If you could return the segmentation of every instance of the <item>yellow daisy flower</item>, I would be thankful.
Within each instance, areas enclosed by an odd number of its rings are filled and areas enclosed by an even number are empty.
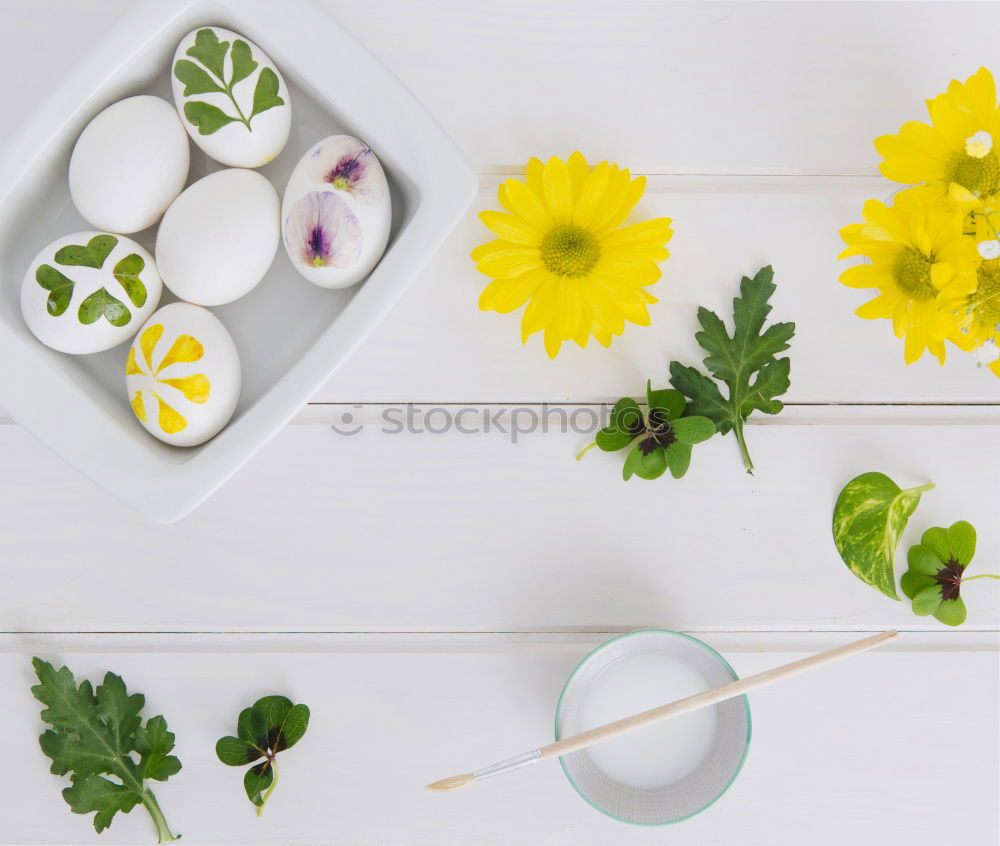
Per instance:
[[[964,215],[940,202],[933,202],[934,192],[922,187],[900,193],[891,208],[876,200],[866,201],[863,213],[865,223],[849,225],[840,231],[847,247],[838,258],[863,255],[871,262],[850,267],[841,274],[840,281],[849,287],[879,289],[879,295],[856,310],[856,314],[865,319],[891,318],[896,337],[905,337],[904,356],[907,365],[918,360],[926,348],[943,364],[945,359],[944,341],[958,332],[963,320],[960,310],[968,295],[976,290],[976,269],[980,259],[973,239],[963,235]]]
[[[910,121],[902,126],[898,135],[884,135],[875,140],[875,148],[885,158],[880,167],[882,174],[891,180],[907,184],[928,183],[941,196],[948,196],[962,208],[971,209],[994,204],[994,199],[1000,192],[1000,151],[994,146],[1000,143],[1000,115],[993,76],[987,68],[982,68],[963,83],[953,79],[945,93],[926,102],[932,125],[917,121]]]
[[[632,179],[629,171],[604,161],[591,169],[580,152],[574,152],[566,162],[554,156],[545,164],[534,158],[528,163],[526,181],[510,178],[498,188],[498,199],[505,211],[483,211],[479,218],[498,238],[473,250],[471,256],[481,273],[494,278],[481,294],[479,308],[507,314],[528,303],[522,318],[522,341],[543,330],[545,348],[550,358],[557,356],[563,341],[573,341],[585,348],[591,335],[605,347],[624,330],[625,321],[647,326],[650,321],[647,305],[658,301],[644,289],[661,278],[658,264],[670,255],[665,247],[671,236],[670,219],[660,218],[621,227],[645,189],[645,176]]]
[[[967,297],[963,311],[965,317],[959,331],[954,333],[949,339],[963,350],[972,351],[988,343],[1000,347],[1000,257],[981,262],[977,272],[977,289]],[[1000,358],[995,358],[989,366],[991,371],[1000,378]]]

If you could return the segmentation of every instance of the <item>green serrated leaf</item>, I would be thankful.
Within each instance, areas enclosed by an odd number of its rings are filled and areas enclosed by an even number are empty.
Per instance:
[[[709,418],[698,416],[680,417],[672,421],[671,426],[678,441],[684,444],[689,445],[700,443],[712,437],[716,432],[715,424]]]
[[[66,311],[70,303],[75,283],[56,269],[44,263],[36,271],[36,281],[44,289],[50,292],[47,301],[47,311],[52,316],[60,316]]]
[[[687,414],[708,417],[723,435],[734,429],[748,473],[753,469],[743,432],[743,423],[754,410],[776,415],[784,406],[776,398],[789,390],[790,359],[775,359],[777,354],[787,349],[796,329],[793,323],[774,324],[762,331],[771,307],[768,300],[776,289],[771,266],[761,268],[753,279],[742,277],[739,297],[733,299],[733,332],[731,336],[722,319],[710,310],[700,306],[697,315],[702,328],[694,337],[707,354],[703,362],[715,379],[727,385],[727,396],[723,395],[716,384],[695,369],[674,362],[670,364],[671,384],[690,399]]]
[[[41,712],[42,719],[51,726],[40,735],[40,748],[52,761],[52,772],[61,775],[70,774],[72,785],[63,791],[64,798],[75,813],[95,813],[94,825],[98,833],[108,827],[117,812],[127,812],[141,801],[148,806],[161,841],[174,839],[151,792],[143,783],[146,776],[163,780],[180,769],[180,761],[165,754],[172,749],[173,739],[162,717],[153,718],[143,728],[140,713],[145,698],[140,694],[129,694],[122,679],[109,671],[95,692],[86,679],[78,685],[66,666],[57,671],[47,662],[35,657],[33,664],[39,683],[30,690],[46,707]],[[134,751],[141,755],[139,765],[133,756]]]
[[[212,29],[206,28],[196,32],[195,43],[185,51],[187,55],[199,61],[220,80],[224,82],[224,65],[225,57],[229,47],[229,41],[220,41]]]
[[[226,89],[214,81],[207,71],[193,62],[182,58],[174,64],[174,75],[185,87],[182,93],[184,97],[207,93],[226,93]]]
[[[244,789],[249,799],[255,806],[262,807],[264,803],[263,793],[273,784],[273,767],[268,760],[252,767],[244,775]]]
[[[232,52],[232,64],[233,76],[229,83],[231,87],[246,78],[258,67],[258,63],[252,58],[251,50],[247,42],[241,39],[237,39],[233,41]]]
[[[197,127],[200,135],[210,135],[229,123],[236,122],[238,118],[228,115],[216,106],[200,101],[187,101],[184,106],[184,112],[185,116],[191,124]]]
[[[101,269],[107,257],[117,244],[118,240],[115,236],[107,234],[100,234],[91,238],[85,246],[77,245],[67,245],[61,248],[55,253],[54,260],[59,264],[66,266],[84,266],[97,269]]]
[[[117,812],[127,813],[142,801],[142,793],[123,785],[115,783],[100,775],[88,775],[73,781],[72,785],[62,791],[63,797],[74,813],[83,814],[96,812],[94,823],[95,830],[99,833],[108,828]]]
[[[86,325],[92,324],[103,316],[111,325],[118,327],[125,326],[131,318],[131,313],[126,306],[103,287],[101,287],[83,300],[78,311],[78,318],[80,322]]]
[[[140,308],[145,304],[147,297],[147,291],[139,275],[145,267],[145,261],[140,255],[132,253],[126,256],[117,263],[113,271],[114,278],[122,285],[133,304]]]
[[[161,715],[151,718],[145,725],[138,728],[135,735],[135,749],[140,755],[140,770],[143,778],[164,781],[181,770],[181,764],[178,757],[168,754],[174,749],[175,735],[168,730],[165,718]]]
[[[921,493],[934,486],[929,485],[903,490],[884,474],[877,472],[869,472],[852,479],[842,490],[835,505],[833,517],[833,535],[837,549],[845,563],[858,578],[892,598],[899,599],[895,588],[894,555],[902,532],[910,516],[919,504]]]
[[[216,754],[221,762],[230,766],[244,766],[260,759],[264,753],[255,745],[239,738],[231,736],[227,736],[219,739],[216,745]]]
[[[274,107],[284,105],[284,100],[278,96],[279,82],[277,75],[271,68],[264,67],[258,77],[254,93],[252,109],[249,119],[259,114]]]

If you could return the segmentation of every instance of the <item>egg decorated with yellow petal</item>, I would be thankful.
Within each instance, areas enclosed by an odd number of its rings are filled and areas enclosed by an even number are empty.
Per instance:
[[[156,311],[142,327],[128,352],[125,369],[126,388],[129,402],[136,417],[150,434],[171,445],[183,447],[197,446],[212,438],[226,426],[235,411],[241,389],[241,368],[237,349],[228,331],[218,318],[205,308],[178,301]]]

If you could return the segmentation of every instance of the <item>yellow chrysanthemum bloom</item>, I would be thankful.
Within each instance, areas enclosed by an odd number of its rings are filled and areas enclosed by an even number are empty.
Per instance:
[[[1000,192],[1000,115],[993,76],[987,68],[982,68],[963,83],[953,80],[944,94],[926,102],[932,125],[917,121],[910,121],[902,126],[898,135],[884,135],[875,140],[875,148],[885,158],[880,167],[882,174],[891,180],[907,184],[927,183],[941,196],[947,196],[964,209],[982,208],[984,204],[994,206]]]
[[[879,289],[879,296],[858,308],[855,314],[866,319],[891,318],[896,337],[905,337],[904,357],[907,364],[916,362],[927,349],[943,364],[945,359],[944,341],[958,332],[963,321],[961,310],[968,296],[977,289],[976,270],[980,260],[973,239],[963,235],[964,214],[932,199],[934,193],[922,187],[900,193],[891,208],[876,200],[866,201],[863,212],[865,223],[849,225],[840,231],[847,247],[838,258],[865,255],[871,262],[847,268],[840,277],[842,283],[850,287]]]
[[[1000,348],[1000,257],[981,262],[977,272],[977,286],[975,291],[968,296],[961,311],[966,316],[959,331],[950,336],[950,340],[964,350],[971,351],[990,343]],[[1000,358],[995,358],[989,365],[990,369],[996,376],[1000,378]]]
[[[621,226],[644,192],[645,176],[632,179],[629,171],[604,161],[591,169],[581,153],[575,151],[566,162],[553,156],[546,164],[535,158],[528,162],[526,180],[508,179],[498,189],[498,199],[505,211],[483,211],[479,218],[498,238],[475,249],[471,255],[481,273],[494,278],[481,294],[479,308],[508,314],[528,302],[522,318],[522,341],[543,330],[545,348],[550,358],[557,356],[563,341],[573,341],[585,348],[591,335],[605,347],[623,331],[625,321],[647,326],[650,321],[647,305],[658,301],[644,289],[661,278],[658,264],[670,255],[665,247],[672,234],[670,219],[662,218]]]

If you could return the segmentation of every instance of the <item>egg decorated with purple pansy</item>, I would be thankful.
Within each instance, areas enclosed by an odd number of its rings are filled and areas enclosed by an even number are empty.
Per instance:
[[[353,136],[335,135],[324,139],[311,147],[296,166],[285,190],[282,206],[282,239],[292,264],[305,279],[321,287],[335,289],[348,287],[362,281],[373,269],[385,251],[391,224],[391,198],[388,183],[378,158],[368,145]]]

